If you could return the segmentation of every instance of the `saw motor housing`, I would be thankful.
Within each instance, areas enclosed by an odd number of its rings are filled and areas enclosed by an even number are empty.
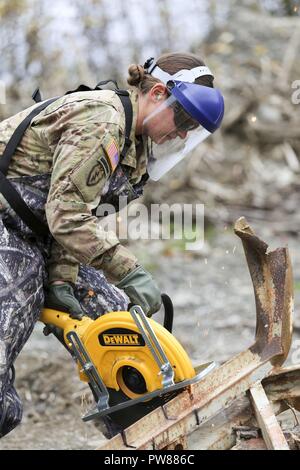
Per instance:
[[[163,375],[147,340],[139,328],[131,313],[127,311],[111,312],[93,320],[86,316],[79,320],[71,319],[70,314],[45,307],[40,320],[47,325],[54,325],[62,330],[65,345],[72,353],[72,345],[67,337],[70,332],[76,332],[91,361],[108,389],[120,390],[129,398],[134,399],[156,390],[164,389]],[[186,352],[177,339],[163,326],[152,319],[146,319],[152,330],[167,358],[173,370],[175,384],[194,377],[196,373]],[[80,379],[85,382],[89,382],[89,377],[78,362],[78,370]]]

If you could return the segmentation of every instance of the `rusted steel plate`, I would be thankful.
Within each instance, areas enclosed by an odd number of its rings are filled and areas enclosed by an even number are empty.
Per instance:
[[[125,430],[123,437],[126,444],[138,449],[161,449],[175,442],[183,436],[191,433],[197,427],[228,406],[237,398],[245,393],[254,383],[263,379],[270,371],[273,365],[280,365],[285,359],[288,353],[291,341],[292,331],[293,294],[292,287],[292,271],[287,248],[280,248],[267,254],[268,245],[256,236],[245,219],[241,217],[235,225],[235,232],[242,240],[255,293],[257,322],[255,342],[250,348],[231,359],[197,383],[191,386],[165,405],[164,409],[158,408]],[[117,436],[101,447],[101,449],[120,449],[120,436]]]
[[[258,353],[262,360],[266,359],[271,361],[273,365],[279,366],[283,364],[288,354],[290,348],[292,336],[293,294],[292,269],[289,254],[287,248],[279,248],[268,253],[268,245],[257,237],[249,225],[245,218],[241,217],[235,224],[235,233],[239,236],[242,241],[251,277],[254,289],[256,305],[256,340],[251,349],[254,353]]]
[[[253,439],[248,446],[248,442],[236,444],[235,430],[246,424],[252,427],[256,425],[252,407],[248,396],[244,393],[232,402],[229,406],[222,408],[214,414],[214,401],[206,408],[202,410],[197,410],[184,419],[185,423],[179,425],[175,422],[173,427],[168,434],[158,435],[156,440],[151,443],[151,449],[156,444],[157,448],[162,448],[167,441],[174,439],[184,433],[190,434],[189,442],[193,449],[209,449],[216,450],[232,448],[250,450],[260,447],[260,440]],[[263,386],[272,405],[275,416],[288,408],[286,401],[293,406],[293,401],[300,398],[300,365],[277,370],[262,381]],[[165,406],[165,415],[160,408],[159,416],[157,420],[157,410],[147,417],[145,433],[147,435],[153,426],[164,426],[167,413]],[[125,445],[120,434],[100,448],[109,450],[118,449],[131,449]],[[180,406],[186,407],[190,400],[190,394],[186,391],[177,397],[176,404],[177,408],[173,407],[172,411],[176,412],[180,411]],[[136,428],[134,424],[131,431],[142,435],[142,427]],[[171,422],[173,417],[169,415]],[[126,433],[130,437],[132,433]],[[211,417],[207,418],[211,413]]]

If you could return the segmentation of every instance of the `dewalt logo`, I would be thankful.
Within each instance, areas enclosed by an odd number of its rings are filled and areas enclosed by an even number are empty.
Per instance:
[[[139,341],[138,334],[124,335],[115,335],[109,334],[111,335],[103,335],[103,338],[105,345],[139,345]]]
[[[102,346],[144,346],[145,344],[142,335],[136,332],[129,330],[118,328],[107,330],[99,335],[99,341]]]

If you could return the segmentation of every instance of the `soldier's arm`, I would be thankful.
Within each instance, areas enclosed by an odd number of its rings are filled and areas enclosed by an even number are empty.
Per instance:
[[[50,256],[47,262],[48,282],[51,283],[54,281],[63,281],[75,284],[78,276],[79,264],[77,260],[71,255],[60,245],[54,240],[52,241]]]
[[[99,202],[102,189],[113,171],[117,162],[113,161],[111,149],[114,144],[119,152],[119,127],[114,124],[100,124],[91,120],[84,124],[76,122],[76,119],[71,119],[65,126],[55,149],[51,184],[46,206],[46,215],[50,231],[57,242],[73,257],[80,263],[93,266],[97,269],[103,269],[111,281],[116,282],[122,278],[138,264],[136,258],[124,247],[120,243],[115,233],[101,230],[96,218],[91,211]]]

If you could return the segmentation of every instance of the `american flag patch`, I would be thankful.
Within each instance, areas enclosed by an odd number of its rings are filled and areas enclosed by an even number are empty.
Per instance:
[[[109,159],[110,164],[111,166],[113,172],[114,170],[118,164],[119,160],[119,155],[118,148],[113,138],[104,146],[104,149]]]

